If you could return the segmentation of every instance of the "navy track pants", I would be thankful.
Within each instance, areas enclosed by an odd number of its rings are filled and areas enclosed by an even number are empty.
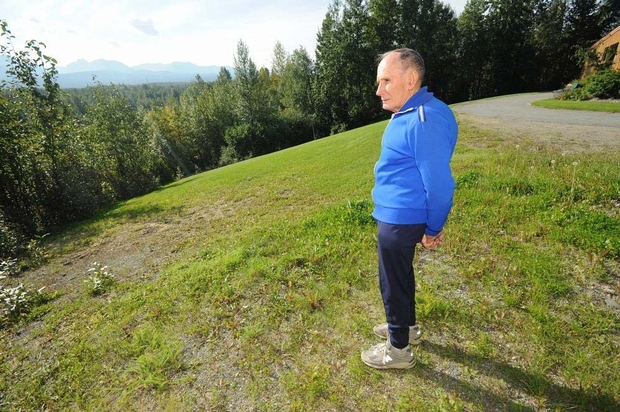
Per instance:
[[[415,279],[413,267],[413,262],[416,244],[421,241],[427,224],[399,225],[388,224],[378,221],[378,250],[379,272],[379,283],[388,325],[391,343],[395,348],[403,348],[408,345],[409,326],[416,324],[415,303]]]

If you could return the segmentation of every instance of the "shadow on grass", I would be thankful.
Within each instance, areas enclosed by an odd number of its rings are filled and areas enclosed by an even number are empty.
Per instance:
[[[482,408],[482,410],[495,411],[512,411],[533,412],[537,409],[519,403],[504,396],[499,395],[475,385],[453,377],[447,374],[433,369],[431,365],[418,362],[413,370],[422,379],[434,382],[444,388],[450,394],[459,398],[464,401]]]
[[[125,219],[130,220],[144,217],[149,218],[156,215],[173,210],[179,211],[183,209],[179,206],[163,207],[159,205],[151,204],[143,204],[139,202],[128,204],[130,200],[121,201],[108,207],[102,209],[96,213],[92,220],[109,219]],[[154,193],[160,193],[172,188],[176,188],[192,182],[200,177],[197,174],[157,188],[141,196],[145,196]]]
[[[124,203],[122,203],[101,213],[96,216],[96,220],[111,219],[120,219],[129,221],[140,218],[148,218],[160,214],[165,211],[173,209],[173,208],[166,209],[159,205],[143,204],[136,204],[128,206]]]
[[[154,192],[161,192],[166,190],[170,188],[179,187],[198,179],[201,178],[201,173],[199,173],[184,178],[180,180],[175,181],[159,187],[156,189],[152,191]]]
[[[531,373],[507,364],[468,353],[457,347],[439,345],[425,340],[422,344],[423,349],[436,355],[478,370],[482,374],[502,380],[513,389],[539,399],[546,399],[546,407],[555,410],[588,411],[620,411],[620,404],[609,395],[586,390],[579,390],[566,387],[554,383],[539,373]],[[463,399],[472,403],[484,402],[485,409],[499,410],[534,411],[532,407],[521,404],[513,400],[501,396],[433,369],[428,364],[420,364],[417,369],[421,377],[436,382],[444,382],[445,389],[457,394]]]

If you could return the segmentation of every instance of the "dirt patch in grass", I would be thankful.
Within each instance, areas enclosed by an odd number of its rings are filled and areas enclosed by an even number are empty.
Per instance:
[[[88,271],[95,262],[108,266],[116,279],[120,281],[147,278],[157,274],[175,252],[175,245],[161,241],[163,234],[170,236],[171,230],[179,232],[179,226],[145,222],[125,225],[123,230],[100,234],[87,246],[51,259],[48,263],[34,270],[25,273],[18,279],[34,288],[45,287],[47,292],[59,291],[64,298],[70,299],[76,294],[85,290],[83,284],[88,278]],[[52,244],[47,248],[54,249],[56,245]]]
[[[127,281],[132,282],[149,280],[159,276],[161,269],[165,267],[180,254],[199,248],[201,244],[197,239],[213,230],[212,226],[214,221],[223,219],[234,212],[236,205],[228,205],[222,204],[205,204],[204,207],[183,211],[173,219],[168,218],[164,221],[157,221],[157,216],[153,219],[136,219],[125,224],[120,228],[114,227],[95,234],[83,235],[69,235],[47,245],[48,251],[66,249],[71,251],[51,258],[46,264],[22,274],[17,280],[34,289],[45,287],[47,292],[60,292],[63,299],[69,299],[85,290],[83,283],[88,279],[88,271],[95,262],[108,266],[117,281],[122,282]],[[87,246],[76,246],[71,244],[78,241]]]

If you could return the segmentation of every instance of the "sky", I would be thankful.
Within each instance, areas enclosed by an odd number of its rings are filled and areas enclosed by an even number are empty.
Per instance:
[[[0,19],[6,20],[13,37],[13,45],[20,50],[31,38],[46,45],[44,53],[56,59],[60,68],[81,59],[91,62],[98,59],[113,60],[132,66],[149,63],[189,62],[202,66],[232,66],[240,39],[246,44],[250,57],[258,67],[270,68],[275,45],[279,41],[288,53],[303,46],[313,59],[317,36],[331,0],[64,0],[0,0]],[[441,0],[460,14],[467,0]]]

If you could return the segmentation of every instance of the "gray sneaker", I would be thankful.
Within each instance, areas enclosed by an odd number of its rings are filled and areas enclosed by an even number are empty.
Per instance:
[[[361,352],[361,358],[364,363],[369,366],[378,369],[407,369],[411,368],[415,365],[416,360],[410,345],[402,349],[398,349],[392,346],[390,341],[388,338],[385,342],[374,346],[367,350]]]
[[[422,332],[417,324],[409,327],[409,344],[416,345],[420,344],[421,340]],[[373,332],[378,336],[387,339],[388,337],[388,326],[387,322],[382,324],[379,324],[373,327]]]

